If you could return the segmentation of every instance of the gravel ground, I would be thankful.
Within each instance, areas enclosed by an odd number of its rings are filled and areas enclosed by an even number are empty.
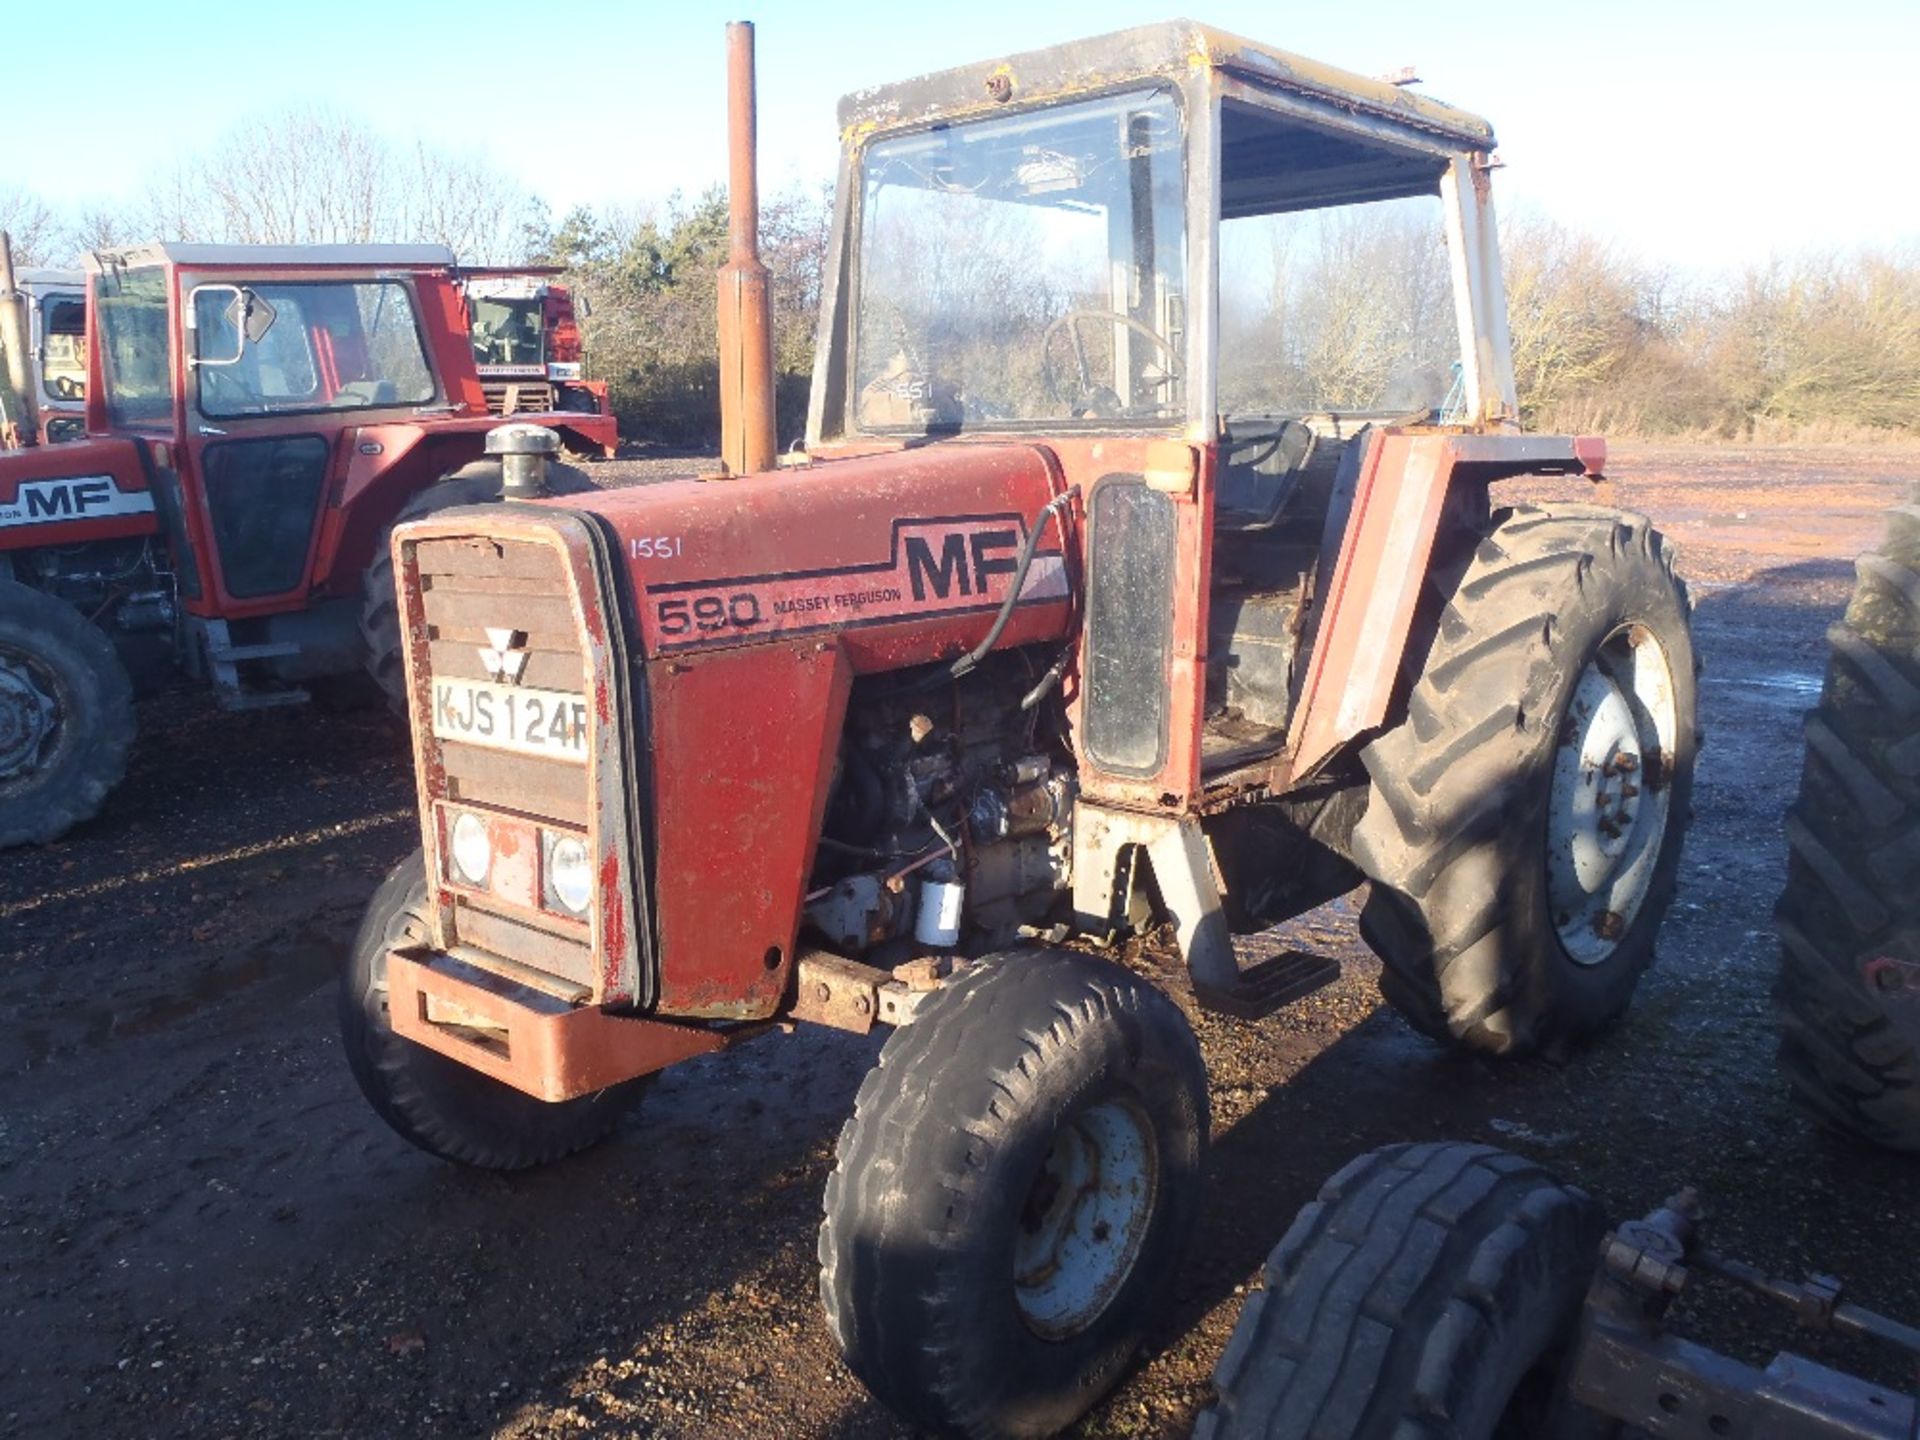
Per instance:
[[[465,1173],[410,1150],[364,1107],[338,1050],[330,979],[370,889],[412,842],[411,779],[399,738],[382,718],[279,711],[225,716],[181,692],[145,704],[140,752],[107,814],[61,844],[0,859],[0,1205],[0,1432],[30,1436],[452,1435],[891,1436],[901,1432],[836,1361],[814,1298],[813,1240],[832,1141],[879,1040],[804,1032],[670,1071],[612,1144],[517,1180]],[[1920,1318],[1920,1219],[1905,1201],[1915,1166],[1816,1132],[1786,1101],[1771,1067],[1769,911],[1784,869],[1778,823],[1798,775],[1800,714],[1818,692],[1824,630],[1845,603],[1852,565],[1920,460],[1912,450],[1617,448],[1612,502],[1647,511],[1679,542],[1707,667],[1696,819],[1658,965],[1620,1028],[1571,1061],[1496,1065],[1439,1052],[1380,1007],[1352,896],[1293,924],[1288,937],[1341,955],[1345,978],[1298,1006],[1253,1026],[1197,1017],[1214,1089],[1213,1187],[1198,1246],[1135,1374],[1084,1424],[1085,1435],[1183,1435],[1259,1260],[1324,1177],[1359,1150],[1405,1138],[1479,1138],[1535,1155],[1600,1194],[1617,1214],[1639,1213],[1685,1181],[1709,1192],[1719,1247],[1780,1271],[1833,1270],[1863,1303]],[[1692,1309],[1693,1333],[1756,1360],[1782,1342],[1899,1384],[1900,1373],[1870,1352],[1790,1337],[1763,1311],[1710,1303]],[[660,456],[594,467],[602,483],[627,484],[700,463]]]

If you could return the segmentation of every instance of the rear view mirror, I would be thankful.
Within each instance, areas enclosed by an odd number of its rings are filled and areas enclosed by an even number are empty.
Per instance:
[[[196,285],[190,296],[186,314],[193,333],[188,362],[195,367],[214,368],[238,364],[249,343],[259,343],[277,318],[274,309],[251,288],[226,284]]]

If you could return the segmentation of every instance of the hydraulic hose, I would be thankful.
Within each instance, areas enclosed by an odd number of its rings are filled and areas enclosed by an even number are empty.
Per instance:
[[[1037,517],[1018,558],[1009,591],[985,637],[977,646],[954,661],[947,671],[929,677],[928,685],[962,677],[976,667],[992,650],[1003,633],[1018,602],[1029,568],[1050,519],[1059,527],[1063,551],[1067,543],[1063,517],[1066,506],[1080,494],[1079,486],[1069,487],[1048,503]]]

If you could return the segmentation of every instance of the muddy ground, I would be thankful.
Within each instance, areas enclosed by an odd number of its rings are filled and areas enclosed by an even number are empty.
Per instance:
[[[878,1041],[807,1032],[671,1071],[612,1144],[517,1180],[462,1172],[412,1150],[378,1122],[353,1088],[336,1039],[331,974],[379,875],[412,845],[411,778],[398,739],[381,718],[286,711],[221,716],[188,693],[148,701],[139,753],[106,815],[57,846],[0,857],[0,1434],[31,1436],[890,1436],[900,1431],[836,1360],[814,1300],[814,1235],[832,1141]],[[1861,1301],[1920,1318],[1920,1216],[1910,1203],[1915,1167],[1817,1132],[1786,1102],[1771,1066],[1769,911],[1783,872],[1779,822],[1798,774],[1800,714],[1817,693],[1825,628],[1843,607],[1856,554],[1920,463],[1914,451],[1616,449],[1614,501],[1649,512],[1677,541],[1696,600],[1707,735],[1681,889],[1656,968],[1623,1026],[1572,1061],[1496,1065],[1441,1053],[1380,1007],[1349,899],[1296,924],[1347,962],[1340,984],[1259,1025],[1198,1021],[1214,1084],[1212,1191],[1198,1246],[1136,1372],[1083,1427],[1087,1435],[1183,1435],[1260,1258],[1324,1177],[1361,1149],[1397,1140],[1465,1136],[1537,1155],[1630,1213],[1690,1180],[1717,1200],[1720,1246],[1783,1271],[1816,1266],[1846,1276]],[[1739,1305],[1696,1308],[1697,1332],[1752,1358],[1785,1332]],[[1875,1356],[1811,1342],[1814,1353],[1898,1380]],[[642,479],[650,467],[620,462],[597,471],[604,481]]]

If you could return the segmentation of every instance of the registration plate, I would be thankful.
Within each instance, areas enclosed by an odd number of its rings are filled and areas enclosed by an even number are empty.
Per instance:
[[[584,695],[453,678],[433,680],[433,734],[439,738],[519,753],[584,763],[587,758],[587,707]]]

